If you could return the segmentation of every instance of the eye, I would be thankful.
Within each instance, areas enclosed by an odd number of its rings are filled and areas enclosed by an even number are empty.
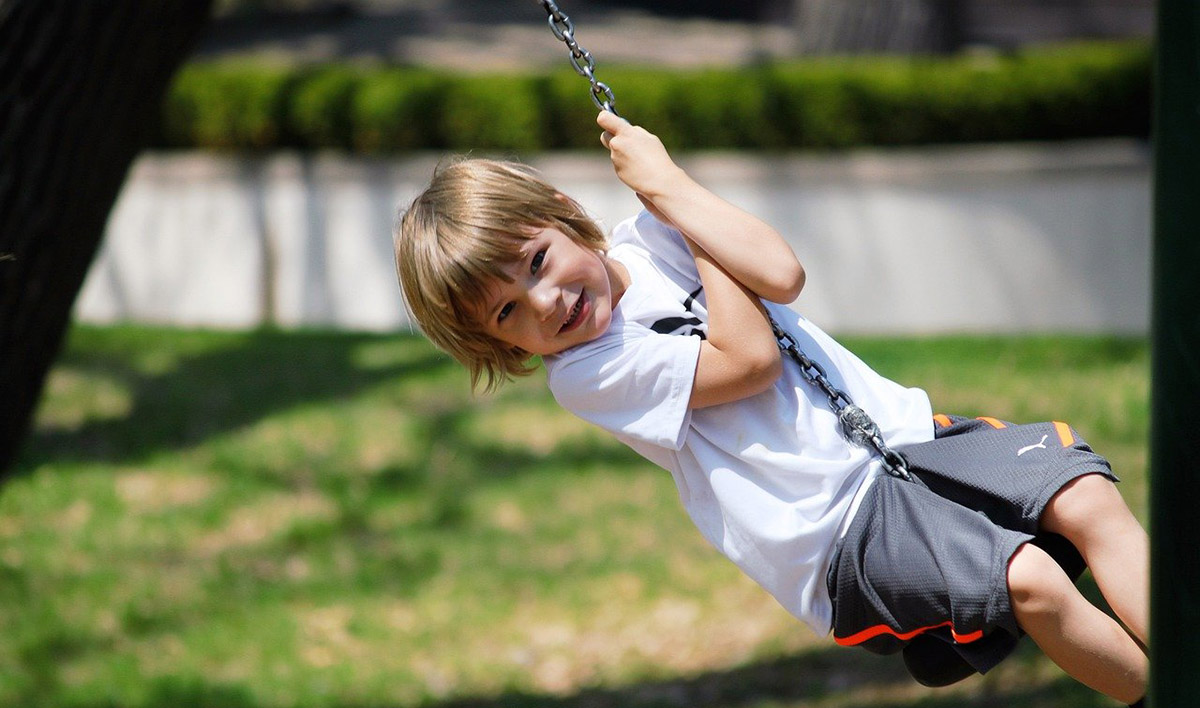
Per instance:
[[[530,269],[535,275],[540,268],[545,258],[546,250],[542,249],[535,254],[531,260],[531,264]]]
[[[502,307],[497,316],[497,322],[503,322],[508,316],[511,312],[515,305],[515,303],[509,302]]]

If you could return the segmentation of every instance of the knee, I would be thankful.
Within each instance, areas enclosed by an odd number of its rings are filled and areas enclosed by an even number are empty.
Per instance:
[[[1128,508],[1111,480],[1100,474],[1087,474],[1071,481],[1062,487],[1051,499],[1041,517],[1040,526],[1045,530],[1058,533],[1079,544],[1089,533],[1096,531],[1106,523],[1123,520],[1128,513]]]
[[[1009,563],[1007,577],[1010,600],[1018,616],[1040,615],[1045,616],[1057,613],[1062,607],[1067,594],[1075,590],[1069,578],[1051,556],[1033,544],[1026,543],[1015,552]]]

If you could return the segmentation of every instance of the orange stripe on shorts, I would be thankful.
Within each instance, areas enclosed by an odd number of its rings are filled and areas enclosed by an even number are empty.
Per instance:
[[[948,416],[943,414],[935,414],[932,419],[941,427],[950,427],[952,424],[952,422]]]
[[[897,631],[886,625],[877,625],[861,631],[847,637],[833,637],[836,643],[843,646],[852,646],[860,644],[880,635],[889,634],[901,640],[905,641],[924,633],[942,627],[949,627],[953,639],[958,643],[969,643],[982,638],[983,634],[982,630],[961,634],[956,632],[950,620],[942,623],[925,627],[906,632]]]
[[[997,419],[990,417],[981,416],[977,418],[977,419],[987,423],[993,427],[997,429],[1003,429],[1007,427],[1005,423]]]
[[[1069,425],[1063,422],[1055,421],[1053,424],[1063,447],[1069,447],[1073,445],[1075,441],[1075,439]]]

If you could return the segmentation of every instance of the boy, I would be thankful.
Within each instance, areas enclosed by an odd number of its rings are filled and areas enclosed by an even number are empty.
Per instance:
[[[1148,554],[1146,534],[1119,497],[1109,465],[1062,423],[1014,427],[993,419],[965,420],[933,415],[926,393],[887,381],[787,306],[804,287],[805,271],[777,231],[699,186],[674,164],[656,136],[604,111],[597,117],[618,178],[636,193],[648,211],[615,227],[611,247],[579,206],[520,166],[471,159],[444,167],[404,214],[396,232],[397,263],[405,298],[428,337],[470,368],[473,383],[494,387],[508,376],[528,373],[531,355],[542,355],[551,391],[562,406],[609,431],[649,460],[671,471],[688,512],[704,536],[816,632],[883,654],[897,651],[915,640],[944,640],[946,661],[986,672],[1010,651],[1017,636],[1027,632],[1056,663],[1081,682],[1124,702],[1139,702],[1146,684]],[[843,436],[826,392],[803,377],[800,366],[782,359],[775,323],[828,377],[875,421],[887,446],[903,451],[911,476],[885,474],[878,453]],[[1127,630],[1083,599],[1059,564],[1031,540],[1057,533],[1077,547]]]

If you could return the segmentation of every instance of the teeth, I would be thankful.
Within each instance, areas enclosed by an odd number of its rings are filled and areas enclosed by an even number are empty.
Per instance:
[[[576,319],[581,309],[582,304],[582,295],[577,300],[571,311],[569,316],[563,326],[563,328],[570,326]]]

